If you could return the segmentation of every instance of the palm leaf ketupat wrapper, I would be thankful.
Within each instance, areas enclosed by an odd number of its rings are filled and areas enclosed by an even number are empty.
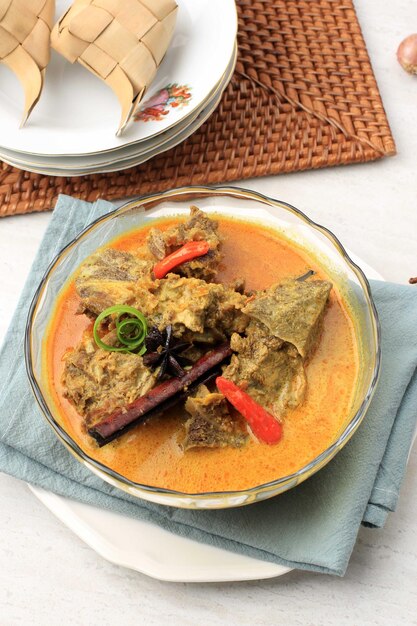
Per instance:
[[[72,63],[78,62],[103,81],[116,93],[121,106],[121,117],[117,134],[121,134],[139,105],[152,81],[169,45],[175,25],[178,7],[174,0],[76,0],[55,26],[51,36],[52,47]]]
[[[50,35],[54,18],[55,0],[0,0],[0,62],[9,67],[16,75],[22,84],[25,95],[24,113],[21,126],[23,126],[40,98],[44,82],[45,71],[50,59]]]

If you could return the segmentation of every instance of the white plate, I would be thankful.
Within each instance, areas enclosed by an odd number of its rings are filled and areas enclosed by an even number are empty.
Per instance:
[[[91,155],[67,157],[55,157],[28,155],[10,150],[0,148],[0,158],[13,166],[38,173],[63,176],[119,170],[128,167],[124,163],[134,160],[134,166],[180,143],[196,130],[215,110],[233,74],[237,56],[237,47],[235,46],[233,56],[227,69],[220,82],[209,96],[208,100],[191,115],[177,125],[154,138],[141,142],[128,145],[121,148],[96,155]],[[112,170],[106,170],[109,166]],[[141,158],[149,154],[146,158]],[[174,141],[178,136],[178,140]]]
[[[30,155],[0,147],[0,158],[9,159],[23,167],[30,165],[41,168],[78,169],[85,167],[91,168],[105,165],[109,165],[129,157],[141,155],[162,145],[184,131],[197,117],[201,112],[212,104],[220,92],[222,93],[233,75],[237,54],[237,46],[235,45],[233,55],[225,74],[205,101],[190,115],[176,125],[152,138],[96,154],[59,156]]]
[[[89,546],[106,559],[114,563],[140,572],[156,579],[179,582],[223,582],[253,580],[277,577],[289,572],[290,568],[245,556],[210,546],[173,534],[150,523],[133,519],[59,496],[36,487],[29,485],[33,493],[48,509]],[[380,274],[354,254],[348,251],[349,255],[362,269],[369,278],[384,280]]]
[[[72,65],[59,55],[53,52],[51,61],[47,69],[44,91],[25,128],[19,129],[23,108],[23,94],[17,79],[10,70],[0,65],[0,144],[7,149],[39,155],[55,155],[88,154],[112,149],[155,136],[178,123],[202,104],[219,81],[226,70],[233,52],[237,31],[237,18],[234,0],[177,0],[179,7],[177,22],[172,42],[144,101],[157,94],[168,85],[175,84],[189,88],[191,96],[186,107],[168,108],[169,112],[158,121],[132,122],[121,137],[114,136],[121,115],[117,98],[105,84],[78,64]],[[57,0],[57,15],[63,14],[70,4],[71,0]]]
[[[222,91],[213,103],[212,103],[199,114],[192,124],[185,129],[168,142],[164,142],[156,148],[148,151],[144,154],[140,154],[120,161],[112,162],[108,165],[99,166],[90,168],[74,169],[63,169],[45,166],[46,167],[38,167],[32,163],[28,163],[24,164],[15,162],[13,159],[0,155],[3,160],[13,166],[36,173],[53,176],[63,176],[67,177],[118,171],[124,169],[138,165],[174,147],[183,141],[197,130],[215,110],[222,96]]]
[[[177,582],[221,582],[243,580],[253,580],[278,576],[290,571],[288,567],[280,566],[230,552],[173,534],[153,524],[126,517],[68,499],[29,485],[32,492],[55,515],[79,537],[104,558],[114,563],[140,572],[156,579]]]

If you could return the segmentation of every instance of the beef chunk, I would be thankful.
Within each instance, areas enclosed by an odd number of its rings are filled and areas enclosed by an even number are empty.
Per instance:
[[[132,304],[137,296],[138,282],[145,279],[150,283],[150,273],[153,265],[151,261],[140,259],[129,253],[116,250],[109,248],[90,257],[81,267],[75,283],[77,291],[81,299],[81,311],[88,311],[97,315],[110,306],[117,304]]]
[[[173,272],[182,276],[199,278],[210,282],[215,278],[221,257],[220,250],[221,241],[218,232],[218,222],[213,219],[193,205],[190,209],[190,216],[187,221],[169,229],[164,232],[154,228],[150,232],[147,241],[148,247],[156,259],[160,260],[189,241],[197,241],[204,240],[209,243],[210,249],[207,254],[182,264],[174,268]]]
[[[246,297],[220,284],[208,283],[202,280],[183,277],[170,273],[165,278],[155,282],[151,290],[156,302],[155,310],[150,315],[152,323],[160,328],[164,328],[169,324],[173,324],[175,336],[180,336],[188,330],[195,333],[216,335],[218,341],[234,332],[243,332],[249,318],[240,312],[246,302]]]
[[[264,324],[269,330],[271,335],[294,345],[301,357],[306,358],[314,349],[319,338],[325,309],[332,286],[330,282],[318,280],[300,282],[296,280],[289,280],[273,286],[265,291],[258,294],[246,304],[243,310],[246,314]]]
[[[246,336],[242,337],[237,334],[232,335],[231,346],[236,353],[232,357],[230,365],[225,368],[223,375],[245,389],[253,399],[277,417],[281,417],[288,408],[295,408],[303,401],[306,390],[306,379],[302,359],[293,346],[285,343],[270,334],[268,328],[257,322],[251,322],[246,330]]]
[[[227,403],[224,397],[218,393],[210,393],[205,385],[200,385],[195,396],[188,398],[185,406],[186,410],[191,416],[185,425],[186,432],[183,446],[185,450],[202,447],[219,448],[228,446],[237,447],[244,445],[248,437],[247,428],[237,419],[232,417],[229,412]]]
[[[147,317],[150,326],[155,325],[162,329],[169,324],[173,324],[175,336],[180,336],[187,331],[195,332],[207,337],[211,335],[212,343],[218,343],[234,332],[243,332],[248,319],[241,311],[248,298],[220,284],[208,283],[200,279],[182,277],[172,273],[160,280],[152,280],[151,273],[153,262],[139,259],[128,253],[108,249],[91,257],[82,266],[76,281],[76,287],[81,299],[81,310],[97,315],[110,306],[117,304],[128,304],[138,309]]]
[[[85,425],[91,426],[100,418],[112,412],[117,408],[128,404],[151,389],[155,382],[155,376],[143,365],[142,358],[135,354],[107,351],[98,347],[88,330],[79,345],[65,355],[65,365],[62,380],[65,390],[65,395],[74,405],[78,413],[85,418]],[[113,346],[117,339],[113,330],[102,339],[107,343]]]
[[[204,255],[180,265],[172,271],[177,272],[181,276],[198,278],[210,282],[216,278],[217,270],[221,256],[218,251],[210,248],[210,250]]]
[[[164,235],[160,230],[156,228],[151,228],[149,234],[147,238],[147,243],[149,250],[152,254],[157,260],[162,260],[167,254],[167,250]]]
[[[168,230],[164,233],[164,237],[166,244],[169,248],[175,248],[183,245],[189,241],[204,240],[208,242],[212,248],[217,248],[220,242],[218,232],[218,222],[212,219],[205,213],[195,206],[191,206],[188,220]]]

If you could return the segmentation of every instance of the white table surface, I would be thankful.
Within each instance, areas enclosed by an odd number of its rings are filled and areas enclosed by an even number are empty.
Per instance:
[[[170,625],[231,624],[341,625],[417,624],[417,445],[412,453],[397,512],[391,515],[384,530],[361,529],[347,573],[343,579],[296,571],[274,580],[246,583],[202,585],[163,583],[106,562],[56,519],[29,491],[26,485],[5,475],[0,475],[0,625],[114,625],[163,624],[169,620]],[[399,153],[397,157],[369,164],[348,166],[248,181],[242,185],[290,202],[333,230],[348,247],[390,280],[405,283],[417,271],[417,78],[405,74],[396,62],[395,51],[402,37],[417,31],[417,11],[413,0],[357,0],[357,9]],[[0,340],[4,334],[38,246],[50,218],[49,213],[0,219]]]

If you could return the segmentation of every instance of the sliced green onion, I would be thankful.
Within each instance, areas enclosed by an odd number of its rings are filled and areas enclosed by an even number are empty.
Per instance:
[[[114,305],[104,310],[97,318],[94,324],[93,331],[93,335],[97,346],[107,351],[128,352],[142,355],[147,351],[144,343],[148,330],[147,321],[145,317],[141,312],[134,308],[126,305]],[[116,333],[118,340],[123,346],[119,347],[112,346],[103,342],[99,335],[99,329],[103,320],[113,314],[117,314],[115,321]],[[130,317],[122,317],[126,315]]]

